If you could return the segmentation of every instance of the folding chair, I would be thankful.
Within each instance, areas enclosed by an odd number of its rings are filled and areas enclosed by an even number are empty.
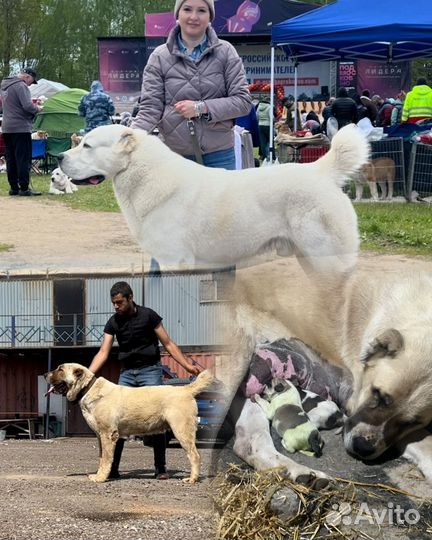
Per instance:
[[[35,174],[40,175],[48,173],[47,166],[47,155],[46,151],[47,145],[47,139],[32,139],[32,156],[31,169]]]

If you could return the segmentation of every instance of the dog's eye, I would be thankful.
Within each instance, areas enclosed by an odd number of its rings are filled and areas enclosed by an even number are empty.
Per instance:
[[[372,397],[371,402],[370,404],[371,408],[381,407],[385,407],[390,406],[393,402],[393,398],[388,394],[382,392],[378,389],[376,388],[372,388]]]
[[[83,147],[86,148],[91,148],[91,147],[86,141],[84,144],[83,142]]]

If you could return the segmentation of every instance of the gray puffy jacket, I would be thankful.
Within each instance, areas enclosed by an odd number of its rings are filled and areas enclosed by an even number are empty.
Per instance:
[[[174,110],[174,105],[180,100],[204,100],[211,115],[211,120],[203,119],[195,119],[197,136],[203,154],[233,147],[234,141],[232,129],[235,118],[248,114],[252,105],[242,62],[233,46],[229,43],[219,39],[211,27],[207,30],[208,47],[196,63],[180,52],[177,43],[178,25],[170,33],[166,43],[156,48],[150,57],[144,70],[141,99],[139,111],[132,124],[132,128],[139,128],[149,131],[153,129],[159,121],[158,128],[166,144],[177,153],[184,155],[194,155],[191,138],[186,120]]]

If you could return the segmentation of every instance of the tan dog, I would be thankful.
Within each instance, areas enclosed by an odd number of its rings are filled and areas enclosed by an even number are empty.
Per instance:
[[[373,200],[377,201],[381,198],[383,200],[391,200],[393,196],[394,183],[395,177],[395,163],[393,159],[384,157],[380,158],[374,159],[364,165],[354,177],[356,192],[356,201],[361,200],[363,193],[363,189],[366,182],[369,186]],[[381,197],[379,196],[377,184],[380,186],[381,192]]]
[[[96,474],[89,475],[90,479],[96,482],[103,482],[107,480],[111,470],[115,446],[118,439],[134,435],[139,435],[160,433],[170,428],[187,455],[191,465],[191,476],[182,481],[192,483],[199,481],[200,457],[195,444],[197,421],[197,405],[194,397],[209,386],[213,379],[209,371],[202,372],[193,383],[183,386],[160,386],[133,388],[117,385],[102,377],[96,378],[92,372],[82,365],[75,363],[66,363],[45,375],[47,381],[52,385],[50,390],[65,395],[69,401],[79,402],[85,420],[98,437],[100,452],[100,464]]]
[[[47,139],[48,137],[48,133],[45,131],[38,130],[38,131],[32,133],[31,136],[32,140],[40,140]]]
[[[77,147],[80,143],[83,137],[75,133],[74,132],[71,136],[71,148],[73,148]]]

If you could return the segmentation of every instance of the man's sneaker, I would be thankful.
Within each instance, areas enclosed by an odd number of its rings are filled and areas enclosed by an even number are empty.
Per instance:
[[[19,190],[11,189],[9,191],[9,195],[11,196],[15,196],[19,195]]]
[[[20,196],[40,196],[41,194],[41,192],[36,192],[29,189],[27,190],[20,190],[19,193]]]

